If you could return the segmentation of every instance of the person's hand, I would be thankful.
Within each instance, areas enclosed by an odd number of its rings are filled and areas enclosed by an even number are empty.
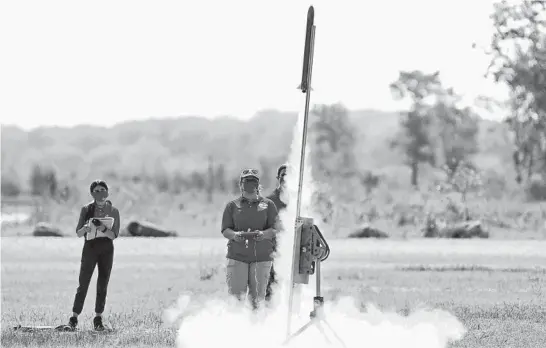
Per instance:
[[[98,231],[105,233],[108,229],[107,227],[101,220],[97,219],[93,219],[92,222]],[[93,221],[95,222],[97,223],[93,223]]]
[[[273,229],[272,231],[270,228],[270,230],[262,231],[255,231],[259,233],[258,234],[255,239],[257,240],[255,241],[261,241],[265,239],[270,240],[272,240],[275,234]]]
[[[255,238],[256,241],[261,241],[265,239],[265,235],[263,231],[262,231],[257,230],[253,232],[257,232],[257,234]]]
[[[235,232],[233,238],[234,241],[238,242],[242,242],[244,241],[244,237],[243,239],[241,232]]]
[[[91,227],[87,224],[85,224],[77,233],[79,237],[80,237],[86,234],[91,232]]]

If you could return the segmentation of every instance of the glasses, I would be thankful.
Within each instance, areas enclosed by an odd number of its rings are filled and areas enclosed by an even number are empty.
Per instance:
[[[103,188],[98,188],[100,189],[94,189],[93,192],[106,192],[107,190]]]
[[[250,174],[254,175],[258,175],[258,170],[254,169],[246,169],[242,171],[242,175],[246,175]]]

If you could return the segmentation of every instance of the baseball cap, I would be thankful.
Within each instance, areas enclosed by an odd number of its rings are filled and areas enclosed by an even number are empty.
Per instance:
[[[258,179],[256,180],[260,180],[259,172],[257,169],[247,168],[249,169],[244,169],[241,171],[240,178],[241,180],[245,178],[252,177]]]

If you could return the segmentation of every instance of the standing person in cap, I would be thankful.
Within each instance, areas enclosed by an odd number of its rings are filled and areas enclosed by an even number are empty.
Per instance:
[[[283,193],[285,186],[285,181],[284,177],[286,176],[287,165],[283,164],[278,168],[277,173],[277,186],[271,194],[266,197],[274,202],[279,213],[287,207],[286,203],[282,201],[281,197]],[[268,303],[270,301],[273,293],[272,286],[277,283],[275,278],[276,274],[274,269],[274,265],[272,265],[266,291],[266,296],[265,298]],[[275,237],[274,240],[274,252],[278,251],[277,250],[277,242]]]
[[[277,222],[278,214],[276,206],[271,200],[260,195],[259,172],[255,169],[245,169],[241,172],[239,182],[241,195],[227,204],[223,213],[221,232],[228,241],[227,246],[227,262],[226,277],[229,293],[240,300],[249,292],[250,297],[253,308],[257,309],[265,297],[266,289],[272,263],[273,241],[276,231],[275,227]],[[257,232],[257,237],[250,239],[246,239],[241,232]]]
[[[75,331],[78,324],[78,315],[81,314],[94,269],[98,265],[98,272],[95,311],[93,326],[95,330],[100,331],[105,330],[102,319],[102,315],[105,305],[109,280],[113,264],[114,250],[113,240],[118,237],[120,226],[120,215],[118,209],[113,206],[111,201],[107,200],[108,194],[108,187],[105,181],[97,180],[90,184],[90,192],[93,198],[92,202],[82,207],[76,229],[77,236],[85,238],[81,259],[79,278],[79,285],[74,300],[72,312],[69,322],[69,327]],[[110,217],[114,219],[111,229],[96,218],[105,218]],[[94,231],[95,238],[91,239],[92,230],[92,223],[96,231],[102,231],[101,235]]]

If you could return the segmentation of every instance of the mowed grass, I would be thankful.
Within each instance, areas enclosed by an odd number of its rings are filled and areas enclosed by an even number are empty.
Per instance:
[[[130,347],[174,347],[176,343],[176,326],[164,322],[164,311],[173,305],[182,293],[193,293],[197,301],[225,296],[224,268],[225,241],[220,238],[203,239],[177,238],[150,239],[122,238],[116,241],[114,266],[107,300],[106,323],[116,331],[108,334],[93,334],[91,327],[95,298],[96,271],[80,321],[81,333],[60,333],[50,332],[24,333],[11,330],[14,325],[57,325],[67,323],[77,283],[82,240],[74,238],[57,239],[24,237],[14,238],[1,238],[2,347],[80,347],[103,346]],[[468,331],[463,340],[453,343],[451,347],[546,347],[546,241],[438,240],[377,241],[373,240],[331,240],[332,255],[323,265],[324,300],[329,301],[349,294],[361,301],[363,310],[368,302],[384,310],[392,310],[405,314],[424,306],[448,310],[460,319]]]

